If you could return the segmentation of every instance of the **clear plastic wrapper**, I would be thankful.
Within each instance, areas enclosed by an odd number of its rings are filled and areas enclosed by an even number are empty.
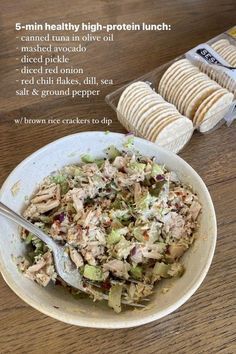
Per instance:
[[[186,53],[140,77],[106,96],[106,102],[116,111],[118,119],[125,128],[137,135],[154,142],[176,153],[183,149],[191,138],[194,130],[198,130],[202,133],[209,133],[218,128],[226,122],[229,127],[236,116],[236,64],[232,65],[236,59],[236,27],[235,27]],[[175,105],[181,115],[192,120],[192,127],[187,127],[182,131],[176,123],[177,130],[169,129],[169,135],[166,126],[174,126],[173,121],[177,118],[168,118],[168,124],[160,124],[161,120],[159,119],[158,123],[160,127],[156,129],[159,133],[151,135],[141,129],[135,118],[131,118],[131,113],[139,112],[135,105],[143,108],[145,104],[145,97],[140,96],[143,102],[137,103],[139,98],[130,98],[129,109],[120,110],[119,100],[128,94],[123,94],[126,89],[134,83],[143,82],[149,85],[156,94],[160,95],[160,84],[161,80],[168,69],[173,71],[173,76],[178,75],[170,66],[176,67],[176,63],[180,61],[184,59],[188,59],[194,67],[196,67],[203,73],[207,75],[211,82],[202,86],[207,94],[204,96],[203,92],[196,82],[196,89],[200,93],[196,94],[196,100],[192,102],[191,93],[194,89],[194,83],[189,85],[193,87],[185,93],[185,97],[181,97],[180,106],[172,99],[181,89],[181,85],[184,87],[183,83],[178,84],[180,88],[173,88],[174,93],[167,95],[162,93],[161,95],[170,106]],[[186,107],[190,101],[192,105],[192,109],[188,110],[189,115],[182,112],[179,106]],[[138,117],[142,120],[146,113]],[[191,78],[188,78],[188,82],[191,83]],[[171,79],[167,79],[170,81],[169,86],[171,86]],[[150,110],[151,113],[151,108],[147,108],[146,111]],[[166,134],[162,133],[166,129]],[[211,83],[214,81],[215,86]],[[209,89],[205,88],[209,85]]]

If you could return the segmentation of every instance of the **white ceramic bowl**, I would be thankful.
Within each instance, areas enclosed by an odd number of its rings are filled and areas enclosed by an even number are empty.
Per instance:
[[[181,158],[143,139],[135,138],[135,147],[146,156],[156,156],[158,161],[165,164],[170,169],[176,171],[183,182],[191,184],[198,195],[203,207],[200,222],[199,236],[194,245],[183,257],[183,261],[186,267],[186,271],[180,279],[172,279],[164,280],[157,288],[151,304],[144,310],[126,310],[118,315],[105,305],[94,303],[89,299],[76,300],[69,294],[59,287],[50,286],[43,288],[23,276],[17,269],[14,258],[23,254],[25,245],[20,241],[19,229],[15,224],[0,216],[0,268],[5,281],[18,296],[30,305],[45,314],[62,321],[75,325],[102,328],[120,328],[138,326],[158,319],[171,313],[187,301],[200,285],[205,277],[212,261],[216,242],[217,230],[215,213],[211,198],[205,184],[195,171]],[[82,153],[90,153],[95,156],[102,156],[105,148],[112,144],[121,149],[125,138],[123,134],[98,132],[89,132],[71,135],[58,140],[37,151],[17,166],[9,176],[2,187],[0,194],[1,201],[20,214],[25,202],[25,196],[30,196],[34,191],[38,183],[46,176],[67,164],[77,163]],[[14,196],[11,189],[15,184],[20,190]],[[161,291],[163,287],[170,287],[169,291],[163,295]]]

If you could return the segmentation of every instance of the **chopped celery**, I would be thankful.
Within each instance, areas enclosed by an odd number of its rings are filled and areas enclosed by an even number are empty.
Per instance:
[[[134,267],[131,267],[130,272],[132,277],[137,280],[141,280],[142,278],[142,267],[138,266]]]
[[[86,154],[81,157],[82,162],[87,163],[93,163],[94,162],[94,158],[89,154]]]
[[[122,235],[120,241],[116,244],[115,249],[116,258],[121,259],[126,259],[130,253],[130,252],[133,247],[133,246],[130,241],[126,240],[127,239],[123,236]]]
[[[40,221],[41,221],[46,224],[51,223],[53,222],[53,218],[45,215],[40,215],[39,217]]]
[[[165,180],[161,181],[160,181],[156,183],[154,188],[150,188],[150,194],[153,196],[158,197],[162,189],[166,182]]]
[[[67,193],[68,192],[70,188],[69,189],[69,185],[67,181],[63,181],[65,182],[60,183],[60,188],[61,192],[63,195]]]
[[[121,232],[120,234],[119,229],[115,230],[112,229],[111,233],[110,233],[107,238],[107,242],[110,246],[111,245],[115,244],[119,242],[121,238]]]
[[[143,242],[144,238],[143,237],[143,231],[141,227],[135,227],[133,230],[133,235],[139,242]]]
[[[104,165],[104,159],[98,159],[94,160],[94,162],[99,168],[102,167],[103,163]]]
[[[108,304],[109,307],[113,308],[116,313],[120,313],[121,311],[121,301],[122,289],[122,285],[120,284],[115,284],[114,286],[113,284],[109,291]]]
[[[153,163],[152,167],[151,176],[153,177],[157,177],[155,176],[160,175],[164,174],[164,170],[163,167],[162,167],[158,164],[157,163]]]
[[[99,267],[86,264],[84,268],[83,276],[88,279],[95,281],[103,281],[103,273],[101,268]]]
[[[129,168],[134,171],[142,173],[140,172],[143,172],[145,170],[146,164],[137,162],[133,162],[129,164]]]
[[[69,189],[69,185],[67,181],[67,177],[64,175],[58,174],[60,175],[53,176],[52,179],[53,182],[60,185],[60,189],[62,194],[68,193],[67,192]]]
[[[57,184],[60,184],[66,181],[66,176],[65,176],[61,174],[57,174],[59,175],[52,176],[52,181]]]
[[[32,238],[35,236],[31,233],[29,233],[25,240],[25,242],[27,245],[31,243],[32,242]]]
[[[159,277],[166,278],[170,277],[168,272],[170,269],[170,265],[162,262],[156,262],[156,263],[153,269],[153,276],[155,280],[159,278]]]
[[[134,141],[134,136],[131,136],[127,138],[123,145],[125,148],[130,149],[133,147]]]
[[[106,149],[106,154],[107,152],[108,157],[110,160],[114,160],[117,156],[121,156],[121,152],[114,146],[112,145]]]
[[[141,195],[137,202],[136,201],[136,206],[138,210],[144,211],[148,209],[149,208],[149,204],[151,200],[151,196],[150,196],[149,192],[144,193],[146,194]]]

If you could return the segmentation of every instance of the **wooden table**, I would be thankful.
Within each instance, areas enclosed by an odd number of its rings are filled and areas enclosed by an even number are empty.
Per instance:
[[[74,117],[89,118],[106,117],[114,120],[109,130],[120,132],[125,131],[118,122],[114,113],[104,102],[105,95],[116,87],[137,77],[164,63],[198,44],[222,32],[235,24],[236,4],[234,0],[199,0],[191,1],[177,0],[143,1],[129,0],[123,1],[63,0],[57,1],[1,0],[2,12],[1,53],[0,59],[2,96],[1,105],[2,111],[0,121],[1,157],[0,184],[20,161],[40,147],[58,138],[78,131],[107,129],[105,125],[91,126],[61,125],[57,126],[23,125],[16,125],[13,120],[18,117],[43,118],[53,117],[57,118]],[[236,295],[235,291],[236,243],[236,208],[235,203],[236,181],[236,128],[235,123],[229,128],[224,126],[209,135],[194,134],[192,141],[181,154],[203,178],[209,188],[215,205],[218,222],[218,241],[215,256],[210,270],[200,289],[179,310],[165,318],[138,328],[119,330],[103,330],[79,328],[61,323],[38,312],[19,299],[0,278],[0,353],[70,353],[93,354],[155,353],[206,354],[220,353],[231,354],[236,353]],[[72,55],[72,62],[75,66],[81,64],[90,74],[94,73],[100,78],[113,78],[115,87],[103,87],[101,95],[92,100],[73,99],[68,97],[43,99],[15,96],[17,44],[16,34],[14,30],[15,22],[29,23],[34,21],[55,23],[65,21],[77,23],[84,21],[108,23],[131,22],[138,22],[156,23],[164,21],[172,25],[173,30],[168,32],[124,32],[116,33],[114,44],[105,44],[88,43],[88,56]]]

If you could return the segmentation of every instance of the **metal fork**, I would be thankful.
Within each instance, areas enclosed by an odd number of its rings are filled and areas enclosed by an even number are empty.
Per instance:
[[[70,258],[66,250],[66,246],[61,245],[57,243],[49,236],[40,229],[21,216],[5,205],[0,201],[0,214],[6,217],[24,228],[36,236],[46,244],[51,250],[53,254],[55,268],[57,273],[60,277],[63,280],[70,286],[79,290],[84,293],[91,294],[89,290],[86,286],[86,281],[81,275],[75,265]],[[130,306],[141,307],[146,307],[141,304],[132,303],[122,300],[122,303]],[[108,295],[101,293],[101,297],[105,300],[108,300]]]

